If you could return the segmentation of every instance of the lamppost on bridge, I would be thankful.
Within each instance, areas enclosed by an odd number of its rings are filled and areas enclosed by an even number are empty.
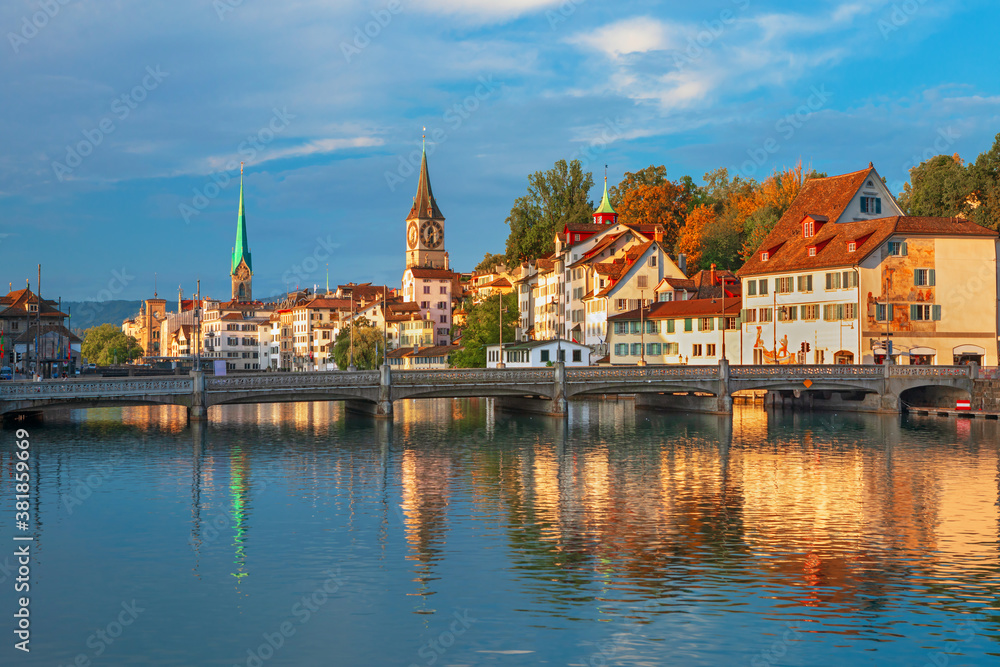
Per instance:
[[[499,339],[499,350],[498,354],[499,356],[496,368],[504,370],[505,366],[503,359],[502,336],[502,329],[503,323],[502,321],[504,308],[503,307],[503,292],[499,287],[497,290],[499,305],[499,317],[498,321]]]
[[[640,342],[641,340],[640,359],[637,365],[645,367],[646,363],[644,356],[645,351],[644,336],[645,331],[644,314],[644,290],[640,289],[640,299],[639,303],[640,315]]]

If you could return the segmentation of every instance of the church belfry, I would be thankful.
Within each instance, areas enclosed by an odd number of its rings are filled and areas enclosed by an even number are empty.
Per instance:
[[[444,223],[445,219],[437,205],[432,192],[428,171],[426,149],[423,150],[417,191],[412,207],[406,220],[407,226],[406,267],[426,267],[444,269],[449,269],[449,255],[444,249]]]
[[[243,303],[252,301],[252,260],[247,235],[243,191],[243,166],[241,162],[241,176],[238,219],[236,241],[233,251],[231,261],[232,301]]]

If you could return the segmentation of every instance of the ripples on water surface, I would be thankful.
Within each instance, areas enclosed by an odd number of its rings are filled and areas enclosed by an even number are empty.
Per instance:
[[[2,664],[62,665],[83,654],[96,665],[829,665],[841,664],[961,665],[999,664],[998,424],[981,421],[739,411],[731,418],[634,411],[628,402],[573,404],[570,421],[494,413],[486,400],[400,402],[393,425],[344,414],[342,404],[294,404],[214,408],[210,424],[190,429],[178,408],[138,408],[54,413],[31,428],[37,490],[33,503],[38,522],[32,583],[33,649],[29,657],[4,646]],[[0,523],[9,545],[14,431],[1,431],[5,481]],[[100,636],[133,598],[141,612],[119,637]],[[6,578],[3,608],[12,610],[14,595]]]

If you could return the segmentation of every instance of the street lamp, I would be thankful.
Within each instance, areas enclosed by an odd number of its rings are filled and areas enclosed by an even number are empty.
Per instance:
[[[644,291],[640,288],[640,336],[641,344],[639,366],[645,366],[646,362],[644,356],[645,349],[644,338],[645,329],[644,322]]]
[[[498,287],[499,317],[498,323],[499,335],[499,356],[496,368],[500,369],[504,369],[505,365],[503,361],[502,336],[503,296],[503,292]]]
[[[354,362],[354,297],[352,290],[351,299],[351,315],[349,323],[350,347],[350,355],[348,371],[357,371]]]

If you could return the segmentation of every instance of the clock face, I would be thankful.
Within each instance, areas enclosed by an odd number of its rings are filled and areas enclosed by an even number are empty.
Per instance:
[[[407,239],[409,248],[412,249],[416,247],[418,239],[418,232],[416,223],[411,223],[408,228]]]
[[[425,222],[421,229],[421,239],[424,245],[429,248],[438,248],[443,242],[443,230],[441,224],[435,221]]]

